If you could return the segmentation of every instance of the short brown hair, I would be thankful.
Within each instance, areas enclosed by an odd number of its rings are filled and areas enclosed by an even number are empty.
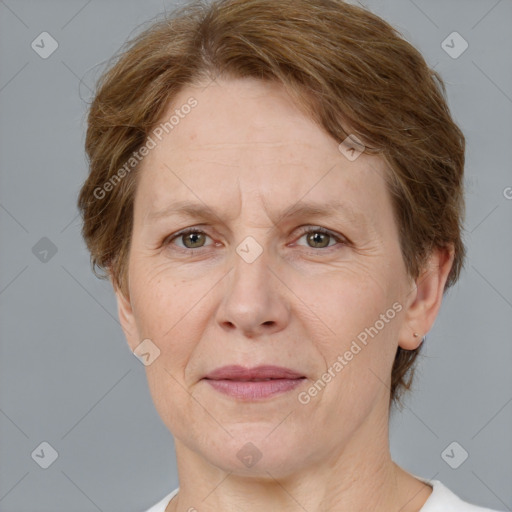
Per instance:
[[[95,96],[89,111],[86,144],[90,173],[80,192],[78,204],[83,217],[82,235],[90,251],[93,271],[100,277],[111,277],[114,284],[127,296],[127,266],[133,222],[133,205],[138,165],[120,181],[118,171],[142,145],[174,97],[187,85],[200,85],[219,76],[241,78],[248,77],[282,83],[305,112],[336,140],[342,142],[350,133],[364,141],[367,153],[382,155],[389,167],[388,179],[404,262],[411,277],[417,278],[427,258],[435,248],[453,245],[456,255],[444,290],[456,282],[463,264],[465,249],[461,236],[464,212],[463,179],[465,138],[449,113],[444,83],[438,73],[429,67],[419,52],[385,21],[365,9],[337,0],[196,0],[155,21],[141,33],[127,42],[98,82]],[[408,351],[398,347],[392,371],[390,401],[398,401],[401,391],[409,389],[414,371],[413,364],[420,349]],[[109,188],[108,198],[98,198],[98,190],[117,177],[119,182]]]

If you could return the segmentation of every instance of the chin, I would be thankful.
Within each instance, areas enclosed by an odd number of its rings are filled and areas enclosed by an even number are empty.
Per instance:
[[[307,444],[307,434],[301,440],[296,436],[290,436],[289,428],[283,425],[275,427],[279,423],[268,424],[240,423],[233,426],[225,425],[233,437],[222,436],[218,439],[209,441],[207,446],[195,447],[198,452],[213,465],[227,472],[243,476],[261,477],[266,479],[281,478],[297,472],[298,468],[304,463],[304,459],[307,455],[304,451],[304,446],[312,447]]]

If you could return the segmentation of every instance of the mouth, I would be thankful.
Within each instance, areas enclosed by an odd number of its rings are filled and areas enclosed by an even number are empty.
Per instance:
[[[207,375],[204,379],[214,390],[237,399],[245,401],[251,401],[265,399],[280,394],[292,391],[306,380],[306,377],[295,371],[287,368],[266,365],[250,369],[239,366],[225,366],[217,369]]]
[[[237,399],[247,401],[251,401],[265,399],[280,394],[292,391],[302,383],[307,378],[302,377],[294,379],[276,379],[254,380],[236,380],[224,379],[218,380],[204,379],[214,390]]]

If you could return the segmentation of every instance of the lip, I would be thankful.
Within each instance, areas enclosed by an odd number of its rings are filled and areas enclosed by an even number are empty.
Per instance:
[[[219,368],[209,373],[204,379],[212,388],[222,393],[241,400],[250,401],[264,399],[293,390],[307,379],[306,377],[295,371],[287,368],[269,365],[250,368],[246,368],[236,365],[232,365]]]
[[[214,380],[231,380],[246,381],[254,379],[297,379],[305,376],[288,368],[271,365],[263,365],[251,368],[245,368],[239,365],[230,365],[217,368],[204,377],[205,379]]]

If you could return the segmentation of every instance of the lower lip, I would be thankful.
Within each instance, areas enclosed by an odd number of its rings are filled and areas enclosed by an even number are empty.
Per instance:
[[[276,379],[264,381],[245,381],[223,380],[215,380],[205,379],[213,388],[220,392],[236,398],[248,400],[254,400],[267,398],[275,395],[293,390],[305,380],[305,378],[297,379]]]

